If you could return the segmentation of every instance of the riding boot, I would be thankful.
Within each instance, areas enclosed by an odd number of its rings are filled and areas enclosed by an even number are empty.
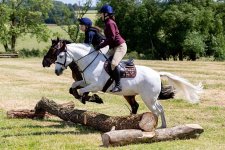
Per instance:
[[[113,92],[118,92],[122,91],[122,88],[120,82],[121,77],[120,76],[120,71],[118,67],[116,66],[114,70],[113,69],[113,74],[115,81],[115,87],[110,91]]]

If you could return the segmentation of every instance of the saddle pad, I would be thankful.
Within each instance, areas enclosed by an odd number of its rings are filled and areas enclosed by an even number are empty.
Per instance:
[[[119,66],[121,66],[120,68],[120,72],[121,78],[134,78],[136,75],[136,68],[133,64],[133,66],[127,66],[123,67],[124,65],[125,64]],[[111,76],[112,76],[111,63],[109,61],[105,61],[104,66],[105,71]]]

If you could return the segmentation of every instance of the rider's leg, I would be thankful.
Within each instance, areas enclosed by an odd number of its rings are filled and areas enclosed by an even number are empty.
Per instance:
[[[112,60],[111,67],[113,71],[113,75],[115,80],[115,87],[110,91],[113,92],[119,92],[123,89],[122,88],[120,84],[120,71],[118,67],[118,65],[126,53],[127,51],[127,47],[126,43],[124,43],[118,46],[119,47],[114,48],[115,52]]]
[[[113,71],[113,77],[115,81],[115,84],[114,88],[110,91],[113,92],[118,92],[122,91],[122,87],[120,83],[121,76],[120,75],[120,71],[117,65]]]

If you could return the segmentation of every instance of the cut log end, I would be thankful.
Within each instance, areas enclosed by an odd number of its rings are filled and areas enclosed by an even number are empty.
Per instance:
[[[140,128],[145,131],[152,131],[157,127],[158,121],[158,117],[154,115],[154,114],[150,112],[147,112],[143,114],[142,117],[141,121],[139,123]]]

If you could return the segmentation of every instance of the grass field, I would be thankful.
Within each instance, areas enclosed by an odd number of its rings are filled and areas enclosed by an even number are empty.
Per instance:
[[[63,75],[58,77],[54,73],[54,65],[50,68],[42,68],[41,62],[42,58],[20,59],[0,59],[0,67],[1,71],[0,78],[0,133],[0,149],[14,149],[18,150],[31,149],[63,150],[82,149],[106,149],[101,147],[101,133],[95,130],[79,125],[75,125],[68,124],[55,117],[44,120],[16,119],[6,119],[6,111],[13,109],[33,109],[36,103],[44,96],[59,103],[74,101],[77,108],[102,113],[115,116],[121,116],[130,114],[126,102],[122,97],[105,94],[99,94],[104,100],[104,104],[100,105],[91,103],[84,105],[72,97],[68,92],[68,90],[73,81],[70,70],[66,70]],[[202,82],[204,86],[204,92],[201,96],[201,100],[200,104],[194,105],[188,103],[178,98],[166,101],[161,101],[165,111],[168,127],[171,127],[179,124],[196,123],[202,126],[205,131],[198,139],[169,141],[149,144],[134,144],[115,148],[118,149],[143,149],[190,150],[194,149],[203,150],[221,150],[225,149],[225,119],[224,115],[225,109],[225,62],[206,62],[200,61],[192,62],[182,61],[184,62],[164,61],[146,61],[138,60],[134,63],[151,67],[158,71],[165,71],[170,72],[185,78],[195,84]],[[138,101],[140,105],[139,113],[148,111],[139,96]]]

